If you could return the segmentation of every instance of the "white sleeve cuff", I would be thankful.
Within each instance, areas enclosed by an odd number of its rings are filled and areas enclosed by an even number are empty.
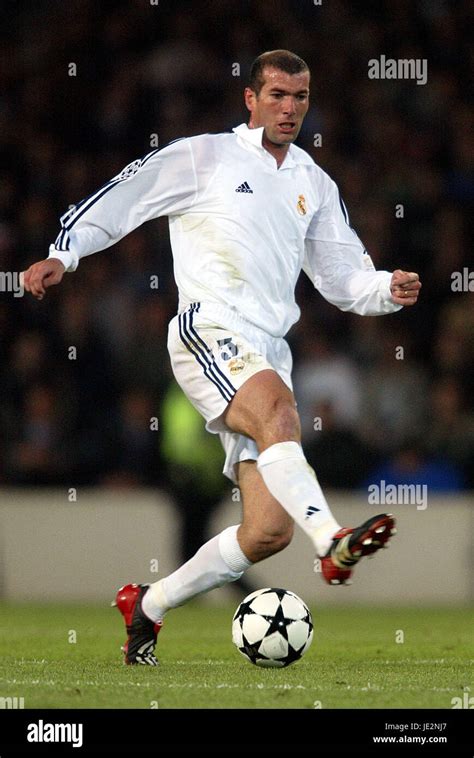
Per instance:
[[[379,286],[379,291],[382,299],[389,307],[388,312],[395,312],[402,309],[403,306],[393,302],[390,287],[392,276],[391,272],[378,272],[381,274],[383,273],[384,275],[381,279]]]
[[[70,251],[57,250],[52,243],[49,248],[49,253],[48,258],[55,258],[60,260],[63,264],[65,266],[66,272],[73,272],[77,269],[79,262],[78,255]]]

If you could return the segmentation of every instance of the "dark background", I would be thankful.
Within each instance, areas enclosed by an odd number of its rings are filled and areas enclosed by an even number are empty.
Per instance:
[[[338,183],[353,224],[378,268],[419,271],[423,286],[418,306],[384,318],[364,318],[342,313],[325,302],[302,276],[297,289],[303,318],[289,335],[295,358],[295,389],[301,412],[306,452],[324,487],[357,488],[377,480],[426,484],[434,490],[461,490],[474,485],[474,293],[452,291],[452,274],[473,262],[466,224],[474,193],[472,107],[467,86],[473,78],[473,52],[468,43],[469,2],[382,0],[376,2],[256,0],[206,2],[129,0],[122,2],[73,1],[25,2],[2,2],[0,66],[0,271],[21,271],[46,255],[59,230],[59,216],[137,157],[160,145],[178,137],[228,130],[247,119],[242,94],[252,60],[265,49],[288,48],[305,58],[312,72],[311,106],[298,142]],[[223,461],[217,440],[211,438],[205,461],[190,456],[185,466],[174,449],[172,376],[166,351],[166,329],[177,305],[166,219],[147,223],[109,250],[87,259],[40,303],[2,293],[0,304],[0,454],[0,482],[5,485],[171,486],[185,506],[187,487],[212,500],[228,485],[218,474]],[[428,82],[368,79],[368,60],[381,57],[428,59]],[[159,290],[150,289],[151,275],[159,275]],[[150,430],[150,418],[159,419],[159,431]],[[314,134],[322,134],[322,147],[314,147]],[[202,421],[195,432],[197,440],[204,435]],[[69,76],[71,62],[77,65],[77,76]],[[398,204],[403,204],[403,218],[395,217]]]

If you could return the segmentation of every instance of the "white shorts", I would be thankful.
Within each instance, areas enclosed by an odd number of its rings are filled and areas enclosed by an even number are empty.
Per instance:
[[[258,459],[257,444],[250,438],[231,431],[226,425],[222,417],[230,401],[245,381],[258,372],[265,369],[274,369],[291,390],[292,355],[285,338],[271,336],[245,319],[237,312],[220,304],[208,303],[193,303],[171,320],[168,332],[168,349],[175,378],[186,395],[206,421],[206,429],[212,433],[219,433],[226,455],[223,473],[237,485],[234,466],[239,461]]]

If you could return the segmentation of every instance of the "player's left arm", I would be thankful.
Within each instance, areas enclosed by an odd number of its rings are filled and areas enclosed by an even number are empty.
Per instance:
[[[393,272],[390,285],[391,296],[394,303],[404,306],[408,306],[416,304],[421,287],[422,286],[417,273],[413,272],[408,272],[398,269]]]
[[[344,311],[349,311],[362,315],[380,315],[392,313],[404,306],[416,304],[421,285],[418,274],[397,269],[394,273],[386,271],[376,271],[370,256],[355,232],[350,225],[347,211],[340,197],[337,186],[329,177],[325,176],[324,199],[320,209],[315,215],[310,225],[305,242],[305,254],[303,269],[324,298]]]

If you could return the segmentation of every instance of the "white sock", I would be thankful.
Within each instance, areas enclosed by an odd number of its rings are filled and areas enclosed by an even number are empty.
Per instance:
[[[313,470],[307,462],[300,444],[294,441],[287,441],[274,444],[262,452],[257,459],[257,467],[268,489],[299,526],[310,536],[319,556],[324,556],[330,547],[332,537],[340,528],[332,514]]]
[[[168,610],[183,604],[195,596],[221,586],[229,582],[236,581],[253,564],[247,558],[240,547],[237,537],[238,524],[226,529],[203,545],[192,558],[170,575],[150,585],[142,601],[142,608],[145,614],[154,622],[160,621]]]

